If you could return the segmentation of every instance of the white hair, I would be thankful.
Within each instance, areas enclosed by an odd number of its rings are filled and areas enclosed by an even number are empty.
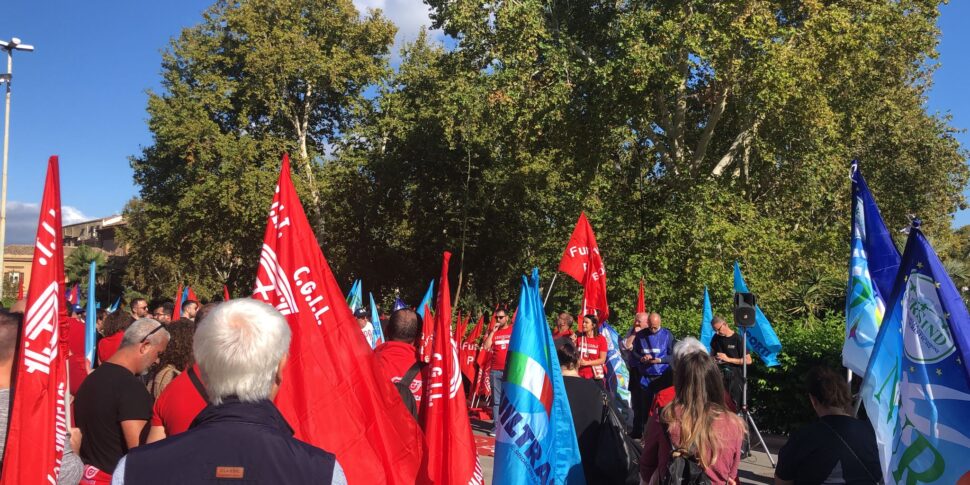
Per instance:
[[[694,337],[686,337],[680,340],[674,345],[673,354],[673,360],[676,361],[686,355],[696,353],[708,353],[706,346]]]
[[[125,331],[119,348],[121,348],[140,343],[148,336],[147,341],[153,345],[158,345],[163,338],[170,339],[170,334],[163,324],[154,319],[145,317],[134,321]]]
[[[269,398],[278,366],[288,351],[292,334],[285,318],[271,306],[250,298],[240,298],[220,304],[200,322],[194,336],[193,351],[207,389],[210,402],[215,405],[220,405],[225,397],[236,395],[242,402],[252,402]]]

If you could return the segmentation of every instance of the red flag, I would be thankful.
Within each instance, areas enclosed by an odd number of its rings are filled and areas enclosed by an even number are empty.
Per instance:
[[[177,322],[181,317],[182,298],[183,288],[181,284],[179,284],[174,301],[172,320],[173,322]]]
[[[223,291],[224,301],[228,301],[232,298],[230,298],[230,294],[227,286],[225,285],[223,285]]]
[[[466,329],[465,327],[466,323],[464,321],[462,317],[461,311],[458,311],[456,315],[455,324],[455,335],[456,341],[461,341],[464,337]]]
[[[559,270],[570,275],[577,281],[583,284],[584,290],[581,315],[596,313],[601,321],[607,321],[609,314],[606,293],[606,276],[605,267],[601,258],[593,230],[583,211],[579,218],[573,233],[565,249],[560,263]]]
[[[73,305],[79,305],[80,300],[79,293],[79,287],[76,282],[70,291],[68,297],[68,301]]]
[[[431,310],[430,305],[426,304],[425,306],[422,324],[422,332],[418,349],[418,359],[426,363],[430,363],[432,356],[432,345],[435,317]]]
[[[199,301],[196,295],[190,285],[187,289],[187,301],[191,300],[192,301],[198,302]]]
[[[645,300],[644,283],[641,278],[639,285],[638,299],[637,304],[637,308],[636,313],[643,313],[646,311],[645,304]]]
[[[448,279],[448,263],[452,253],[444,252],[436,309],[432,361],[425,369],[423,379],[425,383],[419,418],[425,433],[427,449],[427,483],[439,485],[480,485],[484,482],[481,468],[477,456],[477,450],[471,429],[467,404],[460,376],[458,357],[450,325],[451,306]]]
[[[480,347],[479,339],[480,340],[484,325],[484,315],[481,315],[478,321],[467,338],[462,341],[461,348],[459,353],[460,367],[463,374],[467,377],[470,382],[475,383],[475,358]]]
[[[17,386],[8,421],[9,424],[0,485],[55,483],[58,475],[64,450],[62,440],[68,428],[66,416],[67,389],[65,360],[68,349],[67,340],[67,316],[64,298],[64,267],[58,161],[57,155],[49,159],[31,270],[31,279],[28,291],[21,343],[12,377]]]
[[[24,287],[23,280],[19,281],[19,285],[17,297],[17,301],[23,300],[24,298]]]
[[[292,182],[288,156],[284,155],[279,179],[269,213],[254,290],[253,298],[271,304],[287,318],[292,332],[288,364],[284,369],[281,388],[275,402],[299,439],[333,452],[346,474],[349,483],[410,484],[415,483],[422,457],[422,432],[400,398],[395,387],[384,376],[371,348],[361,336],[360,329],[348,306],[314,235]]]

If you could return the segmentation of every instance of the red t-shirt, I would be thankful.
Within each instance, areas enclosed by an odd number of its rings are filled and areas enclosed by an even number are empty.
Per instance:
[[[77,318],[70,317],[67,319],[68,327],[68,344],[69,352],[67,357],[70,386],[69,385],[71,395],[76,395],[77,391],[84,379],[87,375],[85,367],[85,324]]]
[[[580,351],[580,358],[588,361],[595,360],[606,354],[608,349],[606,339],[601,335],[597,335],[593,337],[588,337],[582,336],[577,339],[577,345]],[[599,379],[603,379],[603,363],[596,366],[581,366],[578,371],[580,376],[584,378],[591,379],[595,378]],[[598,371],[594,371],[594,367],[598,367]]]
[[[376,347],[375,352],[377,359],[386,378],[395,384],[401,381],[402,378],[417,360],[415,347],[407,343],[394,341],[389,341]],[[422,377],[421,372],[418,372],[411,384],[409,388],[417,403],[420,403],[422,390]]]
[[[513,327],[511,325],[495,332],[493,338],[491,350],[492,356],[491,370],[496,371],[504,371],[505,368],[508,350]]]
[[[573,335],[573,331],[572,330],[568,328],[561,332],[559,332],[557,328],[557,330],[553,331],[552,335],[554,339],[555,338],[567,337]]]
[[[197,415],[208,405],[188,376],[188,372],[182,372],[170,382],[159,396],[153,407],[153,415],[151,421],[151,426],[164,426],[167,437],[186,431]],[[197,376],[201,375],[197,364],[193,368]]]
[[[120,347],[124,335],[124,331],[119,331],[112,335],[102,338],[100,342],[98,342],[97,349],[97,355],[100,362],[106,362]]]

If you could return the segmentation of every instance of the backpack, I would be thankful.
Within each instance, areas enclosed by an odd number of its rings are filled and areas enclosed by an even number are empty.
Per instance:
[[[410,389],[411,385],[424,364],[419,361],[412,365],[401,379],[401,380],[394,384],[398,391],[406,407],[413,417],[417,418],[418,410],[416,401]]]
[[[662,485],[712,485],[710,478],[705,473],[703,468],[694,454],[685,449],[676,447],[672,444],[667,425],[662,424],[662,428],[665,436],[671,449],[671,457],[667,469],[664,473],[659,483]]]
[[[640,484],[639,471],[639,461],[642,449],[627,433],[627,429],[617,412],[610,396],[601,391],[601,396],[603,404],[603,411],[602,423],[600,427],[595,465],[605,479],[610,483],[630,485],[636,485]]]

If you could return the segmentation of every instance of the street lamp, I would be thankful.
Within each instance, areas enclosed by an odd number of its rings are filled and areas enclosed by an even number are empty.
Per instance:
[[[10,107],[12,76],[12,54],[14,50],[32,52],[35,48],[31,45],[22,44],[19,38],[14,37],[9,41],[0,40],[0,49],[7,52],[7,73],[0,75],[0,82],[6,84],[2,168],[2,181],[0,181],[0,280],[5,279],[2,269],[5,249],[6,206],[7,190],[8,145],[9,137]],[[0,300],[3,296],[3,284],[0,282]]]

